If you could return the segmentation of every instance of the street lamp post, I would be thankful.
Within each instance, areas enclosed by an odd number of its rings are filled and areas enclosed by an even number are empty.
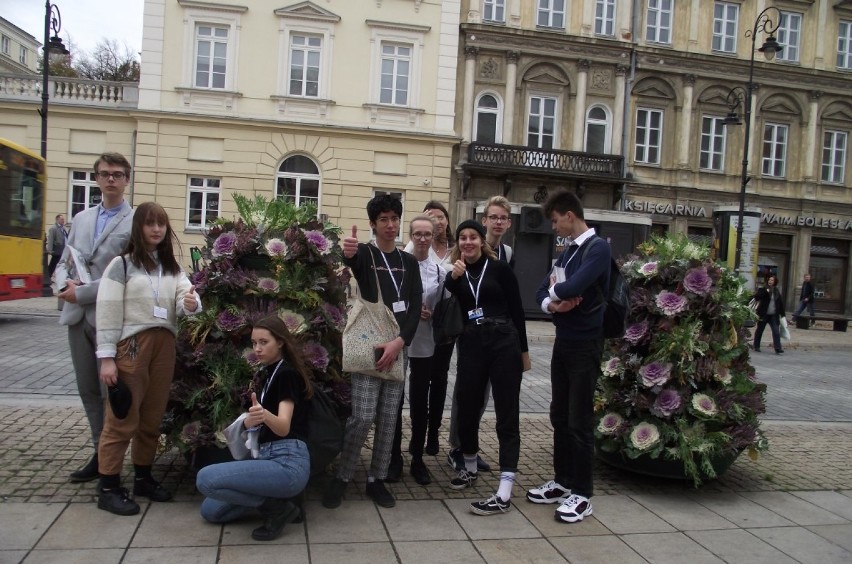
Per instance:
[[[750,57],[748,81],[745,87],[735,87],[728,93],[728,104],[730,112],[725,119],[725,125],[740,124],[736,111],[740,104],[744,108],[744,124],[745,128],[737,229],[736,236],[735,272],[739,275],[741,266],[746,189],[750,179],[748,175],[749,151],[751,128],[752,94],[754,89],[753,76],[756,50],[762,52],[768,61],[773,60],[776,54],[782,50],[774,35],[781,23],[781,13],[776,7],[767,7],[757,16],[753,28],[745,32],[745,37],[750,38],[752,44]],[[757,36],[760,31],[769,36],[760,48],[756,49]]]
[[[41,157],[47,159],[47,124],[49,93],[49,65],[51,53],[63,55],[69,54],[58,34],[61,28],[61,15],[58,7],[47,0],[45,4],[45,13],[43,59],[42,63],[43,69],[42,104],[40,113],[41,117]],[[51,28],[54,32],[51,38]]]

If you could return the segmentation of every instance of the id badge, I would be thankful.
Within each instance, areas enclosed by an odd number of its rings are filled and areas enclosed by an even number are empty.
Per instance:
[[[153,316],[156,318],[163,319],[167,319],[168,315],[166,308],[158,306],[154,306],[153,311]]]
[[[478,319],[484,317],[483,309],[481,308],[477,308],[470,310],[467,312],[468,318],[469,320],[473,320]]]
[[[406,306],[405,301],[398,301],[393,303],[393,312],[396,313],[405,312],[406,310]]]

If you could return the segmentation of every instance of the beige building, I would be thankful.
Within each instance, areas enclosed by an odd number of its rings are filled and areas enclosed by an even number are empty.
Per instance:
[[[428,199],[449,200],[453,146],[460,140],[454,134],[455,90],[460,6],[458,1],[385,0],[366,2],[332,0],[293,2],[258,0],[243,3],[188,0],[147,0],[145,4],[141,79],[138,86],[51,78],[48,151],[50,191],[47,218],[64,211],[70,216],[100,200],[90,166],[102,150],[117,150],[133,158],[132,202],[156,200],[167,208],[185,246],[200,244],[203,227],[218,216],[234,217],[233,192],[317,203],[320,214],[341,225],[357,225],[367,232],[366,203],[377,191],[399,194],[407,211],[419,211]],[[41,94],[37,84],[18,78],[0,84],[0,135],[37,149],[40,125],[33,105]]]
[[[0,73],[22,73],[29,74],[38,72],[38,58],[41,44],[35,37],[19,28],[10,21],[0,17]]]
[[[771,63],[756,52],[746,206],[761,209],[759,248],[756,259],[760,272],[777,272],[791,308],[798,300],[798,287],[805,272],[812,272],[819,293],[818,310],[852,313],[852,276],[849,265],[852,224],[852,183],[848,143],[852,124],[852,2],[831,0],[635,0],[465,0],[462,7],[457,124],[463,140],[455,155],[454,177],[459,214],[469,213],[488,196],[503,192],[515,205],[514,234],[517,247],[534,249],[545,244],[534,240],[549,227],[533,206],[556,187],[566,187],[581,195],[587,208],[639,213],[651,218],[654,232],[679,231],[699,240],[713,235],[713,210],[721,205],[739,207],[745,127],[724,125],[726,115],[735,110],[742,119],[744,106],[733,107],[748,82],[753,33],[759,48],[772,28],[783,50]]]

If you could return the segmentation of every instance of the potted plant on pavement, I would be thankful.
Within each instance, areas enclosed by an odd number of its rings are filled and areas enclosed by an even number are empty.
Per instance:
[[[318,221],[314,206],[297,206],[283,199],[267,200],[258,195],[254,200],[235,193],[234,197],[240,217],[235,220],[218,219],[207,231],[202,252],[203,266],[191,278],[204,300],[204,310],[200,315],[185,318],[179,326],[177,363],[170,401],[163,425],[169,446],[176,446],[199,467],[205,464],[204,455],[212,452],[214,459],[228,456],[221,430],[250,404],[250,384],[257,367],[249,342],[252,322],[276,312],[300,342],[306,359],[313,371],[315,382],[325,388],[340,405],[349,404],[349,387],[341,370],[341,333],[345,325],[347,270],[342,268],[338,226]]]
[[[750,364],[745,321],[752,318],[742,280],[727,268],[709,259],[709,248],[692,243],[683,235],[652,238],[638,247],[639,254],[628,258],[620,268],[631,288],[631,309],[624,337],[607,342],[596,399],[596,436],[599,455],[604,461],[626,469],[649,474],[690,479],[697,485],[724,472],[745,449],[753,456],[768,446],[757,417],[765,411],[765,385],[757,381],[754,367]]]

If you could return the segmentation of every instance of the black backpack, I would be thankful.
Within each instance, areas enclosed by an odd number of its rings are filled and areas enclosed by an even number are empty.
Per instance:
[[[600,297],[601,303],[590,311],[595,311],[605,306],[603,322],[603,336],[607,339],[621,338],[626,331],[628,314],[630,310],[630,293],[629,286],[615,260],[610,258],[610,267],[609,286],[605,294],[600,285],[596,286]],[[597,240],[603,240],[599,237],[588,244],[581,257],[581,263],[585,258],[587,253]]]

